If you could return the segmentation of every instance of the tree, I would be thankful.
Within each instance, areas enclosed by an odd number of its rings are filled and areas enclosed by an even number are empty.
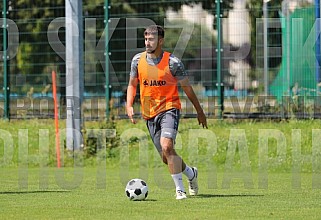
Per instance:
[[[156,24],[164,25],[164,19],[166,16],[166,11],[170,9],[177,11],[184,5],[202,4],[203,9],[212,14],[215,14],[216,4],[214,0],[195,1],[197,0],[178,1],[162,0],[145,2],[140,0],[126,0],[114,1],[112,0],[111,15],[128,18],[138,17],[141,18],[147,18],[153,20]],[[139,51],[126,51],[126,46],[124,37],[126,34],[125,20],[121,19],[114,33],[110,43],[110,48],[112,53],[111,57],[113,66],[117,70],[116,74],[119,81],[123,82],[127,81],[130,63],[132,56],[127,54],[134,54]],[[183,57],[183,61],[187,61],[188,65],[196,67],[200,67],[200,59],[202,50],[205,55],[207,50],[211,50],[214,48],[200,48],[200,38],[196,37],[201,35],[197,27],[185,51]],[[174,31],[170,29],[166,33],[168,45],[174,46],[177,43],[172,40],[179,35],[181,30]],[[228,11],[232,6],[233,0],[224,0],[221,5],[222,11]],[[143,47],[143,40],[138,39],[138,46]],[[142,36],[143,28],[142,30],[138,30],[139,32],[137,36]],[[180,25],[189,25],[185,23]],[[211,52],[206,54],[215,54]],[[214,30],[216,26],[214,22]],[[197,81],[197,73],[195,78]]]
[[[51,21],[56,18],[65,16],[65,0],[18,0],[14,1],[9,1],[10,7],[8,18],[12,19],[18,25],[20,42],[18,53],[15,59],[10,60],[10,74],[23,74],[28,76],[27,83],[42,86],[48,83],[48,74],[54,66],[64,66],[64,60],[56,54],[48,43],[47,34],[48,27]],[[191,5],[201,3],[203,8],[211,13],[215,13],[216,2],[212,0],[197,1],[193,0],[178,1],[164,0],[152,0],[148,2],[140,0],[110,0],[110,16],[120,18],[119,22],[115,30],[109,43],[111,54],[111,61],[114,67],[116,76],[119,82],[124,82],[128,74],[128,67],[130,64],[129,56],[126,58],[126,46],[124,37],[126,33],[125,24],[125,18],[131,18],[135,17],[148,18],[162,25],[166,16],[166,11],[171,8],[176,11],[180,9],[182,5]],[[104,28],[103,16],[104,14],[104,0],[83,0],[84,17],[88,17],[97,18],[97,25],[96,42],[101,39]],[[196,57],[197,51],[194,47],[194,51],[188,50],[184,56],[190,60]],[[102,67],[103,64],[96,64],[95,68],[86,69],[86,72],[103,72]],[[223,10],[227,10],[231,7],[233,0],[224,0],[221,6]],[[65,37],[63,27],[59,32],[60,40],[64,43]],[[104,75],[101,73],[97,80],[102,83]],[[89,57],[88,62],[95,62],[95,57]],[[138,40],[138,45],[143,46],[143,41]],[[97,90],[97,85],[91,88]],[[103,85],[99,90],[104,90]]]
[[[254,67],[257,65],[257,61],[256,57],[260,54],[257,54],[256,48],[257,38],[257,25],[258,19],[262,19],[263,17],[263,0],[258,1],[256,0],[248,0],[247,4],[247,8],[249,11],[250,18],[251,24],[251,53],[252,55],[250,64]],[[267,1],[268,18],[279,18],[279,13],[281,9],[282,0],[272,0],[268,2]],[[268,33],[268,44],[271,45],[276,45],[280,44],[281,40],[281,32],[280,28],[269,28]],[[269,61],[270,67],[275,67],[279,65],[282,59],[278,58],[274,58]],[[262,56],[262,54],[259,55]],[[262,64],[259,65],[262,66]]]
[[[188,40],[186,47],[180,48],[177,50],[178,54],[175,54],[176,56],[182,54],[182,60],[187,70],[191,80],[198,82],[202,82],[203,86],[207,88],[213,86],[213,81],[217,78],[213,76],[212,71],[216,66],[216,62],[212,61],[216,59],[216,53],[214,53],[214,45],[216,45],[216,38],[212,34],[207,28],[200,25],[190,23],[186,21],[175,20],[169,25],[180,26],[190,30],[190,32],[188,31],[183,32],[183,29],[175,28],[169,28],[166,32],[166,38],[165,42],[164,49],[171,52],[174,52],[174,49],[177,45],[179,40],[185,39]]]
[[[20,42],[17,55],[15,60],[10,61],[10,74],[22,74],[27,76],[28,83],[33,84],[38,84],[40,87],[38,91],[43,89],[43,86],[45,86],[49,83],[46,76],[50,73],[49,69],[47,67],[58,61],[56,55],[48,43],[47,36],[47,29],[49,24],[54,18],[64,16],[64,12],[63,8],[64,4],[64,0],[56,0],[54,4],[51,0],[18,0],[9,2],[9,11],[8,18],[12,19],[18,26]],[[19,88],[13,88],[12,91],[19,90]]]

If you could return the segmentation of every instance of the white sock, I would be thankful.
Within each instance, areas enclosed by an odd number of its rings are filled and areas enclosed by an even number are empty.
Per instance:
[[[180,190],[184,192],[185,192],[185,191],[182,179],[182,173],[177,173],[179,174],[173,174],[171,175],[175,184],[176,188],[176,191]]]
[[[186,167],[184,171],[183,170],[184,175],[186,175],[189,180],[193,179],[194,175],[194,173],[191,167],[190,167],[186,165]]]

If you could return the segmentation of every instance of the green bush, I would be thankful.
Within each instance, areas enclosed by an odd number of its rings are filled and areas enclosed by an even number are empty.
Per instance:
[[[85,146],[84,148],[85,154],[88,157],[96,156],[98,152],[98,151],[106,149],[106,157],[109,158],[114,157],[116,156],[115,151],[115,149],[119,146],[120,140],[120,138],[116,131],[116,124],[114,120],[107,120],[99,123],[99,128],[97,129],[91,129],[85,130],[84,140]],[[105,136],[105,139],[103,140],[102,136]]]

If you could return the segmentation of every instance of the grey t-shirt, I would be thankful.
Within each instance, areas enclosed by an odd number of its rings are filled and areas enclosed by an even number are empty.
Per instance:
[[[184,66],[180,59],[175,56],[172,54],[170,55],[169,64],[169,68],[174,77],[176,77],[179,81],[188,75],[186,71],[185,70]],[[131,67],[130,76],[136,78],[138,75],[138,64],[142,53],[137,53],[133,58],[131,63]],[[147,63],[150,65],[157,65],[161,60],[163,56],[163,52],[162,55],[159,57],[154,59],[147,56],[146,57]]]

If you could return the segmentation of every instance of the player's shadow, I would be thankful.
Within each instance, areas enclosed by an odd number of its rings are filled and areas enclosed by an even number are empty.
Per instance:
[[[223,198],[240,197],[262,197],[265,195],[249,194],[232,194],[230,195],[226,194],[222,195],[221,193],[221,195],[215,194],[199,194],[197,195],[192,197],[199,198]]]
[[[137,200],[132,202],[155,202],[159,200],[153,199],[146,199],[144,200]]]
[[[154,199],[148,199],[145,201],[150,202],[155,202],[159,200]]]
[[[1,194],[4,195],[8,195],[13,194],[11,195],[18,194],[34,194],[51,193],[66,193],[71,191],[63,190],[37,190],[35,191],[7,191],[1,192],[0,190],[0,196]]]

